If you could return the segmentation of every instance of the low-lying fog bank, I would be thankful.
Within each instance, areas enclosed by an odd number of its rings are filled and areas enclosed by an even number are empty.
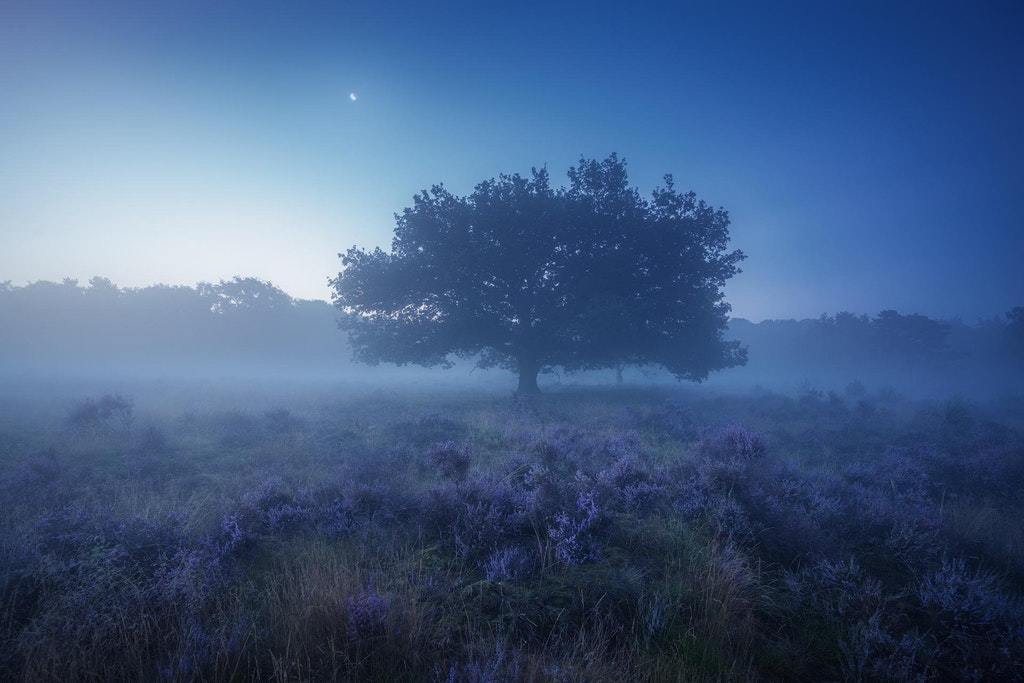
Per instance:
[[[387,390],[415,386],[486,388],[514,387],[514,378],[504,371],[474,369],[474,359],[457,359],[449,370],[383,365],[372,367],[352,362],[352,352],[336,321],[341,314],[327,302],[296,300],[269,283],[251,277],[191,287],[155,286],[137,289],[120,288],[101,278],[93,278],[86,288],[71,280],[62,283],[38,282],[24,287],[0,286],[0,383],[74,380],[97,386],[110,381],[186,379],[211,383],[244,381],[377,386]],[[746,346],[747,364],[710,374],[708,385],[742,391],[756,386],[787,393],[812,389],[842,393],[895,391],[912,396],[939,398],[955,394],[981,400],[1019,391],[1024,384],[1024,309],[1017,308],[1005,315],[968,324],[884,311],[873,317],[844,313],[808,320],[730,321],[726,336]],[[613,384],[620,380],[628,384],[675,385],[677,381],[662,370],[624,366],[618,370],[567,374],[556,367],[541,376],[541,386]]]

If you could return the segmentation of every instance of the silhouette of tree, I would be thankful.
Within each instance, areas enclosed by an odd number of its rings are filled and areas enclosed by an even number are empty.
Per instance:
[[[878,350],[885,356],[900,359],[909,364],[938,360],[949,357],[949,349],[945,341],[951,329],[949,324],[917,314],[904,315],[892,310],[886,310],[879,313],[874,320],[875,338]]]
[[[289,295],[271,283],[252,277],[236,277],[228,281],[221,280],[218,284],[200,283],[197,287],[199,294],[211,300],[210,310],[219,313],[231,311],[269,311],[292,305],[293,301]]]
[[[120,293],[119,288],[108,278],[98,276],[94,276],[88,280],[89,288],[90,292],[106,293],[116,295]]]
[[[628,182],[625,161],[613,155],[602,161],[581,159],[569,172],[569,187],[552,189],[546,169],[534,169],[530,176],[504,175],[480,183],[470,195],[460,198],[439,184],[415,196],[413,205],[397,216],[391,251],[350,249],[342,256],[343,270],[331,283],[335,304],[347,314],[341,324],[348,332],[358,359],[372,364],[380,361],[449,366],[451,355],[478,355],[481,367],[500,366],[519,372],[519,392],[537,392],[537,373],[558,366],[574,370],[641,364],[660,364],[677,377],[700,381],[714,370],[744,363],[745,349],[722,338],[730,308],[723,298],[722,285],[737,272],[742,252],[728,250],[728,214],[675,189],[670,175],[647,201]]]
[[[335,333],[336,311],[325,301],[297,301],[270,283],[254,278],[238,278],[213,284],[200,282],[196,287],[159,285],[137,288],[121,288],[105,277],[92,277],[85,288],[70,278],[60,282],[39,281],[20,287],[0,285],[0,372],[132,372],[174,374],[183,372],[274,373],[291,369],[321,372],[345,367],[337,355],[345,346]]]

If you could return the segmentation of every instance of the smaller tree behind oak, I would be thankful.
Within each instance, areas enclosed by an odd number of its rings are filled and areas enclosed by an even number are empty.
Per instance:
[[[451,355],[478,356],[481,367],[502,366],[518,372],[520,393],[537,393],[537,373],[558,365],[568,371],[632,365],[660,365],[679,378],[701,381],[713,370],[745,363],[745,349],[723,337],[730,308],[721,291],[726,281],[737,273],[743,252],[729,249],[728,214],[674,188],[671,176],[646,200],[628,183],[625,161],[613,155],[601,162],[583,159],[568,172],[569,187],[551,188],[547,170],[533,170],[530,176],[506,175],[479,183],[469,196],[459,197],[438,185],[415,196],[413,205],[397,216],[391,251],[350,249],[342,257],[343,271],[331,281],[334,303],[346,314],[340,325],[348,331],[357,359],[373,364],[383,362],[449,366]]]

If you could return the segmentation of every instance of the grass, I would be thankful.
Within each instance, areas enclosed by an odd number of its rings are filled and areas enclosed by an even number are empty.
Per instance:
[[[127,396],[8,400],[0,404],[0,676],[12,680],[423,680],[456,681],[1007,679],[1024,677],[1024,544],[1019,526],[1024,449],[1019,400],[972,406],[961,401],[912,402],[890,395],[851,399],[826,395],[730,394],[666,389],[566,390],[525,402],[482,392],[265,392],[244,397],[164,387]]]

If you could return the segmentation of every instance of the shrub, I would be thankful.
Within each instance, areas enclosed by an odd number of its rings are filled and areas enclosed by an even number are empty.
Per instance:
[[[68,417],[69,424],[75,429],[110,429],[119,428],[127,430],[131,425],[134,412],[134,406],[131,399],[115,394],[106,394],[97,399],[86,399],[72,409]]]
[[[458,482],[465,481],[472,461],[470,449],[465,445],[458,445],[450,440],[433,445],[429,453],[429,460],[443,478]]]
[[[943,560],[940,567],[924,575],[916,588],[916,596],[929,618],[928,627],[938,640],[937,665],[944,675],[954,675],[961,678],[976,678],[984,676],[1007,679],[1017,678],[1024,673],[1024,615],[1019,598],[1011,598],[1001,591],[994,575],[971,569],[962,558]]]
[[[257,422],[252,416],[239,412],[230,412],[221,416],[215,425],[220,434],[220,445],[229,448],[244,448],[254,446],[259,440],[259,426]]]
[[[620,511],[637,513],[651,510],[664,499],[668,488],[664,475],[652,473],[642,466],[638,458],[630,453],[619,457],[608,467],[598,473],[597,480],[605,490],[605,496],[609,498],[613,506]]]
[[[847,397],[853,400],[862,400],[867,394],[866,386],[858,380],[854,380],[846,385],[844,392]]]
[[[731,459],[746,460],[759,459],[765,456],[767,449],[764,438],[759,434],[737,425],[731,425],[718,429],[708,430],[703,433],[698,447],[701,455],[708,458],[719,460],[727,460]]]
[[[561,511],[554,515],[553,523],[548,529],[548,534],[553,543],[553,552],[556,559],[567,566],[574,566],[585,562],[599,559],[601,546],[595,532],[601,515],[592,492],[583,491],[578,494],[575,510]]]
[[[296,432],[302,427],[302,421],[294,416],[289,410],[282,408],[278,408],[264,412],[263,417],[263,422],[266,430],[270,435],[277,436],[291,434]]]
[[[166,455],[170,450],[170,446],[166,434],[158,428],[152,425],[148,425],[138,437],[135,449],[137,453],[145,455]]]
[[[497,549],[527,537],[530,532],[528,498],[504,482],[491,479],[483,479],[474,481],[454,491],[454,506],[446,534],[451,537],[458,556],[481,561]]]

